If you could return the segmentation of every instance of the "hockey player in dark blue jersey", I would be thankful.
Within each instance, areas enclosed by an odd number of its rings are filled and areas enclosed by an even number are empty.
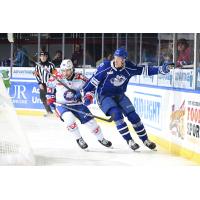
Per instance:
[[[98,103],[102,111],[108,116],[112,116],[118,130],[122,137],[124,138],[131,149],[135,150],[139,148],[139,146],[132,138],[127,125],[124,120],[124,116],[128,118],[132,125],[135,131],[144,144],[145,145],[152,150],[156,148],[156,144],[149,139],[143,124],[140,118],[136,112],[134,107],[130,100],[125,94],[127,87],[129,81],[132,76],[144,74],[149,75],[166,74],[170,72],[170,68],[175,64],[171,63],[165,63],[161,66],[153,66],[137,65],[127,60],[127,53],[124,48],[120,48],[115,51],[114,55],[114,59],[111,61],[106,61],[101,64],[97,69],[96,73],[94,74],[83,88],[84,94],[88,93],[87,92],[96,90]],[[85,104],[89,105],[90,102],[85,95]]]

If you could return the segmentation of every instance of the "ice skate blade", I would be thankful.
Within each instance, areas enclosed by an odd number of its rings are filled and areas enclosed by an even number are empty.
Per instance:
[[[135,149],[130,148],[131,151],[134,152],[138,153],[142,151],[138,148],[134,150]]]
[[[56,118],[56,114],[55,116],[53,112],[52,114],[44,114],[43,117],[48,118]]]
[[[81,149],[84,150],[82,151],[89,152],[89,149],[87,147],[86,149]]]
[[[135,150],[131,150],[136,153],[140,153],[142,151],[137,149]]]
[[[153,151],[157,152],[158,151],[155,147],[155,149],[150,149]]]

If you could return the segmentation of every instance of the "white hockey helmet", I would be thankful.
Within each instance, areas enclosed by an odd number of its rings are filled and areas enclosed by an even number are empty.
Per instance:
[[[61,72],[63,70],[67,70],[71,69],[72,72],[74,69],[74,67],[72,61],[69,59],[64,59],[61,64],[60,67]]]

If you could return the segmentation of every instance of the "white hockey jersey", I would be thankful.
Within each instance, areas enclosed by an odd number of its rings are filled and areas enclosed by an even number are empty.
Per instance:
[[[56,95],[56,102],[61,104],[65,104],[76,105],[82,104],[82,101],[80,100],[75,100],[74,97],[74,93],[68,89],[64,87],[61,83],[58,82],[55,78],[51,77],[48,81],[47,86],[47,93],[54,94]],[[56,74],[57,78],[58,78],[71,89],[76,91],[80,91],[88,80],[85,76],[79,73],[74,73],[70,81],[65,78],[59,73]]]

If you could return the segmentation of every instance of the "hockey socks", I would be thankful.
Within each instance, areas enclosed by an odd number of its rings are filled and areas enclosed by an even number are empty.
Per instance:
[[[92,119],[86,123],[85,124],[86,126],[91,132],[92,133],[96,136],[97,140],[104,146],[107,147],[111,147],[112,145],[112,143],[104,138],[103,134],[100,127],[94,119]]]
[[[148,137],[145,129],[143,123],[142,123],[140,118],[136,112],[133,112],[129,113],[127,117],[128,117],[129,121],[131,122],[134,129],[138,136],[143,142],[148,139]]]
[[[134,129],[138,136],[143,142],[148,139],[148,137],[146,131],[142,122],[140,121],[134,124],[132,124]]]
[[[85,125],[90,131],[90,132],[96,136],[97,140],[103,140],[103,135],[100,127],[93,118],[92,120],[91,118],[91,120],[85,123]]]
[[[117,120],[116,123],[115,121],[117,129],[124,139],[128,142],[128,141],[133,139],[132,138],[131,136],[128,128],[126,122],[125,123],[123,119],[119,119],[121,120]]]

